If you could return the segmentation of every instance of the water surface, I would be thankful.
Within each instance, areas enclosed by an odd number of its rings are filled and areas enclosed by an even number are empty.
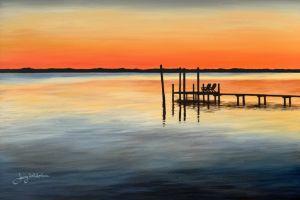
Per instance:
[[[227,106],[235,103],[235,98],[231,97],[222,98],[222,107],[201,108],[197,118],[197,107],[189,106],[186,113],[186,121],[179,121],[179,108],[175,105],[174,116],[172,114],[170,87],[172,83],[177,81],[177,74],[166,74],[167,106],[166,121],[162,120],[160,81],[158,74],[128,74],[90,73],[86,74],[74,73],[54,73],[50,74],[0,74],[0,199],[44,199],[173,199],[298,199],[300,195],[300,100],[293,100],[294,108],[283,108],[281,98],[269,98],[267,107],[257,108],[257,98],[247,98],[247,108]],[[280,94],[300,94],[300,74],[220,74],[201,74],[201,82],[220,82],[222,92],[238,92]],[[12,184],[13,180],[18,177],[18,173],[34,172],[48,174],[48,178],[31,179],[28,183]],[[193,74],[188,74],[189,79],[195,78]],[[189,80],[189,90],[193,81]]]

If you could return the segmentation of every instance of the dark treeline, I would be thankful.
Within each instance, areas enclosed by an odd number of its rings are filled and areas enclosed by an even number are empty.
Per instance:
[[[26,68],[23,68],[19,69],[0,69],[0,73],[91,73],[95,72],[102,73],[126,73],[130,72],[137,73],[159,73],[160,69],[159,68],[155,69],[128,69],[124,68],[112,69],[102,68],[84,69],[62,68],[54,68],[42,69]],[[218,68],[220,69],[200,69],[200,72],[211,73],[215,72],[222,73],[256,73],[260,72],[263,73],[288,73],[286,72],[293,73],[300,73],[300,69],[244,69],[240,68],[224,69]],[[165,74],[166,73],[176,73],[180,70],[177,68],[174,68],[170,69],[164,69]],[[196,69],[186,69],[186,72],[196,72]]]

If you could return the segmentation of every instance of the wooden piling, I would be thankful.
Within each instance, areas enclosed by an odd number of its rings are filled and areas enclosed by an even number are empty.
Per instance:
[[[162,95],[162,99],[163,115],[163,121],[165,121],[166,115],[166,109],[165,94],[164,84],[163,71],[163,67],[161,64],[160,66],[161,81]]]
[[[241,105],[240,104],[240,100],[239,102],[240,98],[239,95],[236,95],[237,101],[237,106]]]
[[[181,91],[183,90],[181,90],[182,76],[182,72],[180,67],[179,69],[179,103],[181,103],[181,98],[182,100],[181,95]]]
[[[161,81],[162,95],[163,106],[165,107],[165,94],[164,83],[163,72],[163,68],[161,64],[160,66],[160,71],[161,77]]]
[[[293,106],[292,105],[291,97],[289,97],[289,107]]]
[[[261,100],[260,96],[256,96],[258,97],[258,106],[261,106]]]
[[[284,100],[283,106],[286,107],[286,97],[283,97],[283,102]]]
[[[172,104],[174,104],[174,84],[172,84]]]
[[[200,100],[199,96],[200,86],[200,75],[199,66],[197,69],[197,100],[199,101]]]
[[[202,84],[202,88],[203,98],[203,103],[205,103],[205,100],[204,87],[206,85]]]
[[[243,106],[247,105],[246,104],[245,97],[245,95],[242,96],[243,100]]]
[[[183,72],[183,88],[184,102],[184,114],[183,112],[184,117],[184,121],[186,121],[186,103],[187,99],[186,88],[186,71],[184,67]]]
[[[218,105],[220,105],[221,101],[221,94],[220,96],[221,89],[220,84],[219,82],[217,86],[218,96]]]
[[[264,96],[264,106],[268,105],[267,104],[267,98],[268,97]]]
[[[183,70],[183,95],[184,105],[186,102],[186,73],[184,68]]]

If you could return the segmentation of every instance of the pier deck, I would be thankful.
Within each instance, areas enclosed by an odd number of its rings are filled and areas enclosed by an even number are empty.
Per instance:
[[[245,98],[248,96],[256,96],[258,99],[258,106],[262,105],[261,98],[263,98],[263,104],[267,106],[267,97],[279,97],[283,99],[283,106],[287,106],[287,101],[288,99],[288,104],[291,108],[292,104],[292,98],[300,98],[300,95],[280,94],[273,94],[253,93],[228,93],[208,92],[195,92],[191,91],[181,92],[178,91],[173,93],[173,95],[178,94],[184,96],[184,93],[186,97],[185,100],[181,99],[179,100],[182,101],[188,100],[188,95],[193,95],[193,101],[201,101],[200,97],[202,96],[203,97],[202,101],[205,102],[210,103],[209,98],[210,95],[215,97],[215,102],[217,101],[216,97],[218,97],[218,102],[220,105],[220,97],[223,96],[235,96],[237,99],[237,106],[240,106],[240,96],[242,99],[242,105],[245,106],[246,104]],[[205,96],[207,96],[207,101],[205,100]]]
[[[182,92],[176,91],[178,92],[174,92],[174,94],[182,94],[193,95],[191,94],[198,95],[204,95],[227,96],[256,96],[265,97],[263,96],[269,97],[273,97],[292,98],[300,98],[300,95],[281,94],[272,94],[254,93],[224,93],[206,92],[196,92],[190,91]]]

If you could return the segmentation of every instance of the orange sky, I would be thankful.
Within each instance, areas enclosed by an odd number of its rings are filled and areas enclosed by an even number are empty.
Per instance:
[[[0,7],[1,11],[0,18],[1,25],[0,34],[0,68],[20,68],[24,67],[43,68],[55,67],[90,68],[100,67],[115,68],[121,67],[132,68],[152,68],[163,64],[168,67],[177,66],[209,68],[231,68],[235,67],[248,68],[300,68],[300,4],[293,5],[289,4],[275,7],[255,7],[251,6],[233,7],[203,7],[199,6],[184,8],[162,8],[158,9],[150,8],[107,6],[84,7],[80,6],[57,7],[4,6]]]

